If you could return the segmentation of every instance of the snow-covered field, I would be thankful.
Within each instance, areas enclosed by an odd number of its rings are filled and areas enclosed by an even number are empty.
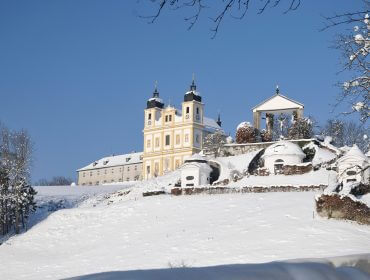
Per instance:
[[[85,202],[79,201],[75,207],[55,211],[38,223],[25,233],[11,238],[0,247],[0,279],[59,279],[103,272],[122,271],[141,269],[166,268],[182,266],[198,267],[228,264],[258,263],[301,258],[321,258],[344,255],[370,253],[370,227],[351,222],[322,219],[316,216],[314,210],[314,192],[274,193],[261,193],[181,196],[177,197],[166,195],[143,198],[137,189],[125,196],[108,196],[98,191],[89,194]],[[94,279],[122,279],[124,275],[118,275],[105,278],[96,275]],[[76,195],[80,198],[87,189],[79,188]],[[48,190],[39,193],[39,199],[47,197]],[[57,191],[50,190],[50,197],[57,197]],[[107,188],[127,188],[130,186],[111,186]],[[152,279],[176,279],[157,276]],[[261,279],[288,279],[286,278],[257,278]],[[299,279],[325,279],[317,277]],[[130,278],[125,279],[149,279],[147,278]]]

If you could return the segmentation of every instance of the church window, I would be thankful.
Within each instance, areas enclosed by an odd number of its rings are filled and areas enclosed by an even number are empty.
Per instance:
[[[196,110],[196,114],[199,114],[199,107],[197,107]]]
[[[130,181],[129,176],[128,178],[127,176],[126,181]]]
[[[168,146],[170,145],[170,135],[166,135],[165,140],[165,145]]]
[[[128,171],[130,171],[130,167],[128,165],[127,170]]]
[[[350,170],[351,171],[347,171],[347,175],[352,176],[357,174],[356,171]]]
[[[147,173],[149,176],[150,172],[150,166],[147,166]]]
[[[91,177],[93,172],[90,172],[90,177]]]
[[[165,122],[168,122],[168,116],[165,116]]]
[[[112,167],[111,171],[113,175],[114,172],[114,169]]]
[[[169,115],[169,122],[173,121],[172,120],[172,115]]]
[[[85,177],[85,172],[83,172],[83,177]]]
[[[155,140],[155,146],[158,147],[159,147],[159,138],[158,136]]]
[[[147,148],[150,148],[151,144],[151,142],[149,138],[147,141]]]
[[[170,166],[170,160],[171,159],[167,158],[165,160],[165,170],[169,170]]]
[[[186,114],[189,114],[190,110],[190,107],[186,107]]]
[[[176,168],[179,168],[180,164],[180,161],[178,160],[176,160],[175,165]]]
[[[150,112],[148,115],[148,120],[151,120],[152,114]]]
[[[196,138],[196,143],[198,143],[199,145],[200,141],[200,137],[197,133]]]
[[[189,135],[187,134],[185,134],[185,142],[189,142]]]
[[[137,165],[136,164],[134,168],[136,172],[137,169]]]
[[[107,174],[107,170],[105,168],[104,173]]]
[[[176,135],[176,144],[179,145],[180,143],[180,135]]]
[[[100,171],[98,169],[97,173],[98,177],[100,175]]]

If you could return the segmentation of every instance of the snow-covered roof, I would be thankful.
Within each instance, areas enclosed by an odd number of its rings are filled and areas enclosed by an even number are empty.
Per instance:
[[[208,173],[212,172],[212,168],[206,163],[196,162],[186,162],[182,165],[181,170],[183,171],[189,168],[194,168],[194,167],[198,168],[200,172],[204,173]]]
[[[278,111],[282,110],[282,111],[286,110],[297,109],[303,109],[304,105],[283,95],[279,94],[276,94],[271,97],[267,99],[253,108],[252,107],[253,112],[260,111]]]
[[[107,157],[105,157],[93,162],[86,166],[77,170],[78,171],[84,171],[96,169],[101,168],[111,167],[118,166],[134,164],[141,163],[142,161],[142,152],[137,152],[139,153],[134,153],[119,155],[115,155]]]
[[[214,119],[206,117],[203,118],[203,123],[206,129],[211,130],[222,130],[222,129],[217,123]]]
[[[351,158],[352,159],[354,158],[363,162],[368,160],[367,156],[360,150],[356,144],[354,144],[344,155],[344,156],[339,159],[338,162],[342,162],[346,160]]]
[[[163,103],[163,100],[161,98],[155,97],[150,98],[148,101],[156,101],[160,103]]]
[[[370,149],[365,155],[369,158],[370,156]]]
[[[306,157],[302,150],[297,144],[287,141],[282,140],[276,143],[266,148],[266,149],[262,157],[266,157],[276,155],[296,155],[302,158]]]
[[[201,96],[200,93],[200,92],[193,90],[189,91],[188,90],[185,94],[185,95],[193,93],[193,94],[197,96]]]

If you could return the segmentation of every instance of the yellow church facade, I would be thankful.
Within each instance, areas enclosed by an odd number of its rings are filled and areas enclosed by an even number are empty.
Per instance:
[[[221,129],[221,122],[219,118],[217,122],[204,116],[204,105],[202,102],[202,98],[196,90],[196,86],[193,79],[190,90],[185,93],[181,110],[175,108],[171,106],[165,107],[156,87],[152,98],[148,99],[144,115],[145,122],[143,131],[144,145],[143,154],[142,177],[145,179],[161,176],[180,167],[186,158],[202,150],[203,139],[207,134]]]

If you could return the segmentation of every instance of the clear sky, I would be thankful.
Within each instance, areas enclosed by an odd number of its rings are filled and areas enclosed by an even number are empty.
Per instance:
[[[221,111],[224,129],[234,135],[236,126],[242,121],[252,119],[251,108],[274,93],[276,83],[280,85],[281,93],[305,104],[305,114],[314,116],[320,123],[337,115],[331,111],[338,90],[334,85],[340,77],[336,74],[340,69],[338,52],[330,48],[335,34],[341,28],[319,33],[324,21],[321,15],[330,15],[336,12],[354,10],[361,5],[361,0],[335,0],[317,1],[303,0],[299,10],[283,15],[284,6],[269,10],[258,16],[253,6],[243,21],[226,17],[216,38],[212,40],[210,30],[212,26],[207,16],[213,14],[212,10],[189,32],[183,19],[188,13],[184,10],[164,13],[155,24],[148,24],[146,20],[139,18],[138,14],[149,14],[150,0],[0,0],[0,120],[13,129],[24,128],[28,130],[35,144],[35,158],[32,176],[33,181],[58,175],[76,177],[75,170],[103,156],[142,150],[143,110],[157,80],[161,97],[179,107],[194,71],[198,88],[202,95],[207,116],[217,117],[217,110]]]

